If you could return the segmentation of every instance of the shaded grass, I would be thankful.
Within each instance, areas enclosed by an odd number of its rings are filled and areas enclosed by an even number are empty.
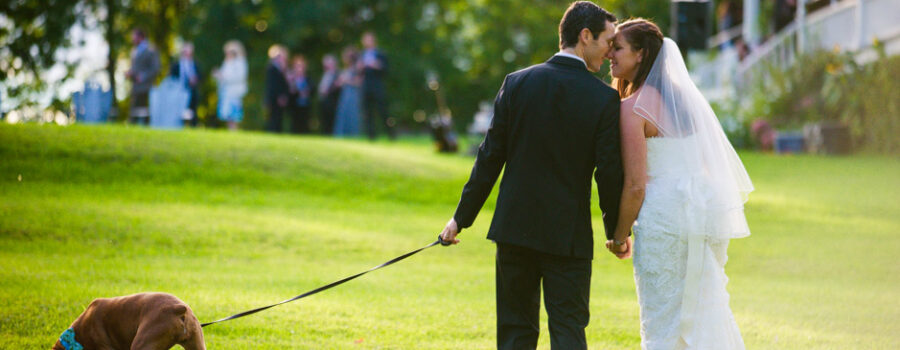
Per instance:
[[[453,210],[472,163],[472,158],[437,154],[418,140],[389,143],[207,131],[166,132],[123,127],[60,127],[29,125],[0,125],[0,344],[9,349],[47,348],[93,298],[147,291],[169,291],[189,303],[202,322],[280,300],[365,269],[432,241]],[[829,158],[802,156],[786,157],[749,153],[741,155],[757,187],[746,210],[754,236],[732,242],[728,267],[732,305],[749,349],[866,349],[899,347],[900,239],[900,159],[880,157]],[[457,349],[490,348],[494,345],[493,246],[483,239],[493,208],[493,196],[459,247],[433,248],[397,265],[309,298],[252,316],[204,329],[210,349],[377,349]],[[617,261],[598,249],[594,263],[589,344],[595,349],[634,349],[639,345],[638,311],[629,261]],[[594,210],[594,232],[602,238],[598,209]],[[542,329],[541,348],[549,348],[546,330]]]

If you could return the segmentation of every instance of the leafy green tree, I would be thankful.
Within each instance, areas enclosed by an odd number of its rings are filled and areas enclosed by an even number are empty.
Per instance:
[[[492,100],[505,74],[545,60],[558,50],[557,22],[570,1],[532,1],[525,6],[519,1],[436,0],[420,2],[393,0],[363,1],[342,1],[312,0],[298,3],[284,0],[273,0],[250,3],[225,0],[207,0],[191,5],[180,27],[179,35],[195,42],[197,59],[207,67],[219,64],[222,58],[221,46],[229,39],[238,39],[246,45],[251,72],[250,92],[246,99],[247,119],[244,126],[261,127],[264,112],[260,103],[263,84],[262,75],[266,62],[265,51],[270,44],[281,43],[287,45],[293,53],[302,53],[307,57],[315,75],[321,56],[330,53],[338,53],[345,45],[357,45],[360,34],[368,29],[374,31],[380,39],[380,45],[391,61],[388,88],[391,99],[391,113],[401,125],[410,128],[423,127],[412,117],[419,110],[434,113],[437,109],[433,92],[426,87],[426,75],[436,75],[459,127],[469,122],[480,101]],[[212,115],[215,107],[214,85],[209,81],[205,90],[207,112]],[[650,4],[636,10],[655,11],[659,14],[636,14],[654,18],[667,16],[668,6],[654,7]],[[609,2],[608,8],[620,15],[625,6],[625,1]]]
[[[37,104],[33,97],[51,87],[42,79],[43,73],[57,63],[56,51],[71,45],[65,34],[79,20],[75,10],[80,5],[76,2],[63,0],[20,0],[0,2],[0,78],[7,93],[7,97],[14,107],[26,105],[32,106]],[[71,77],[73,67],[70,63],[66,70],[66,77]],[[61,101],[55,100],[53,105],[60,105]]]
[[[178,38],[195,43],[195,55],[206,77],[223,60],[222,47],[227,40],[238,39],[247,49],[250,72],[249,92],[245,99],[245,127],[262,128],[265,113],[262,104],[267,47],[276,43],[284,44],[294,53],[306,55],[313,77],[319,76],[321,56],[337,53],[347,45],[358,45],[361,34],[369,29],[377,34],[381,48],[391,61],[387,80],[391,114],[402,127],[410,129],[425,128],[413,115],[434,114],[437,110],[434,92],[427,87],[426,76],[436,76],[459,129],[468,123],[482,101],[492,100],[505,74],[545,60],[558,50],[557,28],[559,19],[570,0],[513,1],[443,0],[408,1],[400,0],[265,0],[247,1],[225,0],[82,0],[76,1],[22,0],[0,4],[3,15],[14,21],[0,29],[0,44],[0,55],[20,58],[21,64],[0,64],[4,77],[27,69],[34,75],[54,64],[53,52],[66,45],[65,33],[79,18],[79,10],[92,10],[102,21],[102,30],[110,47],[108,73],[112,87],[116,87],[115,73],[120,60],[127,60],[131,45],[127,41],[129,30],[138,27],[144,28],[160,54],[164,68],[175,53]],[[620,17],[641,16],[656,20],[665,31],[668,27],[668,0],[633,1],[611,0],[599,3]],[[198,115],[214,125],[216,103],[215,82],[207,78],[202,87]],[[47,88],[37,80],[15,87],[18,96],[23,91],[39,91]],[[40,54],[30,55],[35,46]]]

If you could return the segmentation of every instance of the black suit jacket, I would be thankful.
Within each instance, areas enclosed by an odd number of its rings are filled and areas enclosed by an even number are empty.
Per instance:
[[[495,100],[492,124],[479,150],[469,179],[464,188],[454,217],[460,228],[470,227],[489,194],[504,165],[505,169],[488,238],[496,242],[521,246],[554,255],[591,258],[593,254],[593,239],[590,208],[591,181],[592,173],[598,185],[600,206],[607,238],[611,238],[616,225],[623,182],[623,173],[620,149],[619,122],[620,101],[616,91],[592,75],[581,61],[563,56],[555,56],[546,62],[507,75]]]
[[[376,69],[368,67],[363,69],[363,86],[365,94],[376,95],[383,95],[385,92],[384,80],[388,70],[388,61],[386,56],[381,51],[376,49],[375,54],[376,58],[381,65],[381,69]]]
[[[285,75],[278,67],[271,63],[269,63],[266,69],[265,88],[265,102],[267,106],[271,108],[277,106],[277,99],[280,97],[289,97],[290,93],[290,88]]]

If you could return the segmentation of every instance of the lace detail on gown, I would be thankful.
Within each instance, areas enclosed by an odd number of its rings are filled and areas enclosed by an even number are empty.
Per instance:
[[[647,140],[649,180],[644,201],[635,226],[634,270],[640,308],[642,349],[744,349],[744,345],[728,304],[729,296],[725,288],[727,281],[724,270],[728,241],[694,237],[690,238],[683,228],[696,227],[690,208],[686,203],[686,192],[703,185],[697,174],[687,174],[688,165],[675,161],[683,158],[666,154],[683,148],[673,146],[678,142],[691,142],[690,138],[651,138]],[[694,240],[692,254],[698,254],[689,264],[689,240]],[[693,307],[681,307],[687,301],[696,301]],[[690,295],[684,295],[687,288]]]

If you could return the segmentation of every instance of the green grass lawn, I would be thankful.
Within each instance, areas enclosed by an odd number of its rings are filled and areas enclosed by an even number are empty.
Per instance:
[[[119,126],[69,127],[0,124],[0,349],[46,349],[93,299],[149,291],[171,292],[188,303],[202,322],[281,300],[376,265],[392,257],[432,242],[452,213],[473,161],[470,157],[436,154],[423,141],[380,142],[209,131],[166,132]],[[785,156],[745,153],[741,156],[757,187],[746,209],[753,236],[732,242],[727,270],[732,307],[749,349],[900,349],[900,159],[874,156],[838,157]],[[485,349],[494,346],[493,245],[484,239],[494,205],[491,197],[472,229],[465,231],[461,245],[450,248],[435,247],[405,261],[321,294],[241,319],[211,326],[204,330],[209,349]],[[588,338],[591,349],[634,349],[639,347],[638,311],[630,262],[616,259],[596,246]],[[593,207],[596,237],[602,237],[599,209]],[[539,346],[550,348],[545,325]]]

